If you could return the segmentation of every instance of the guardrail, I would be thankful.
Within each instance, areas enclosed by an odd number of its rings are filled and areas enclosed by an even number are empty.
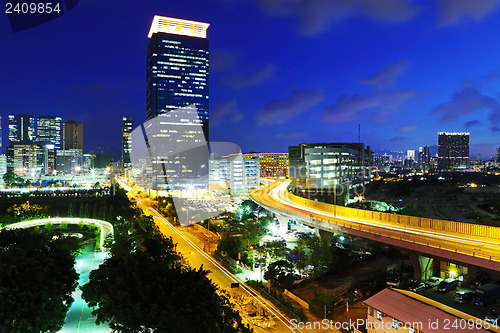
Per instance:
[[[429,231],[448,235],[452,234],[480,240],[494,241],[500,238],[500,228],[480,225],[469,225],[465,223],[406,216],[377,212],[368,211],[323,203],[296,196],[287,191],[286,195],[289,200],[306,208],[314,208],[332,214],[336,214],[338,218],[331,218],[317,214],[313,214],[301,212],[296,209],[292,211],[287,208],[285,204],[275,204],[268,194],[276,186],[270,185],[252,192],[252,198],[263,205],[278,210],[285,211],[289,214],[300,217],[302,221],[307,221],[315,225],[326,223],[349,229],[423,246],[496,262],[500,262],[500,255],[498,251],[493,251],[483,247],[479,247],[458,241],[438,239],[434,240],[428,236],[423,236],[408,232],[404,227],[409,227],[413,230]],[[369,226],[355,221],[348,221],[343,218],[363,219],[373,221],[374,225]],[[398,230],[383,229],[377,222],[387,224],[402,229]]]

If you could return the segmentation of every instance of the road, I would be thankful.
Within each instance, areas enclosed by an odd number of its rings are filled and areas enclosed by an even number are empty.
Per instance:
[[[152,215],[161,232],[166,236],[172,237],[173,242],[177,244],[176,251],[180,253],[189,263],[192,268],[202,268],[211,271],[208,276],[219,288],[229,289],[232,283],[238,282],[242,293],[251,297],[263,307],[274,318],[275,326],[269,329],[253,326],[254,330],[258,332],[303,332],[302,330],[290,328],[290,320],[279,311],[275,306],[247,287],[244,284],[239,278],[230,272],[202,250],[197,244],[187,237],[185,233],[180,231],[169,223],[164,217],[151,207],[149,200],[139,200],[138,204],[142,209],[146,215]]]
[[[342,215],[334,211],[333,213],[331,207],[328,211],[315,207],[317,203],[312,201],[311,206],[297,203],[291,200],[287,188],[289,182],[285,182],[280,184],[274,184],[257,190],[252,193],[252,198],[260,204],[266,206],[273,211],[294,214],[300,216],[302,220],[311,224],[323,222],[334,224],[355,230],[361,230],[376,235],[382,235],[387,237],[419,244],[432,248],[436,248],[490,261],[496,262],[500,262],[500,246],[497,240],[484,237],[478,237],[470,235],[462,235],[451,232],[435,230],[435,231],[422,228],[405,225],[398,225],[394,223]]]

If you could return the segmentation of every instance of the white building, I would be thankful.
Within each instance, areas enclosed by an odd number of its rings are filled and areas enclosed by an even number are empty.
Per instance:
[[[209,176],[210,182],[225,182],[232,195],[237,196],[244,196],[249,194],[254,189],[259,188],[260,170],[260,164],[259,157],[254,155],[234,154],[219,158],[211,157],[210,162],[210,171]]]

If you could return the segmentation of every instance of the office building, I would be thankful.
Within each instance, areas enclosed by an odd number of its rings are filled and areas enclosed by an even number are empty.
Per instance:
[[[2,123],[2,118],[0,115],[0,154],[2,153],[3,141]]]
[[[68,149],[66,150],[56,150],[56,166],[57,174],[69,174],[73,175],[83,173],[83,149]]]
[[[407,152],[406,159],[408,160],[415,161],[415,150],[407,150]]]
[[[328,189],[332,189],[340,187],[348,191],[356,188],[371,181],[370,168],[372,164],[372,153],[369,146],[365,147],[363,143],[312,143],[308,144],[301,144],[297,146],[289,146],[289,176],[295,190]]]
[[[133,123],[130,118],[122,117],[122,124],[121,128],[122,134],[122,143],[121,152],[122,168],[125,170],[130,170],[132,166],[130,154],[131,154],[132,142],[131,143],[132,137]]]
[[[53,116],[39,116],[37,119],[37,123],[36,138],[37,142],[49,143],[54,145],[56,150],[61,148],[61,125],[62,121],[61,117]]]
[[[152,189],[184,190],[203,189],[208,188],[208,137],[209,98],[208,85],[209,63],[209,43],[205,32],[210,24],[158,16],[155,16],[148,35],[150,39],[147,50],[147,91],[146,134],[149,146],[152,167]]]
[[[84,125],[81,123],[77,123],[72,120],[70,120],[62,124],[62,144],[61,148],[64,150],[77,149],[84,150]]]
[[[0,184],[2,180],[1,178],[7,171],[7,158],[6,154],[0,154]]]
[[[259,187],[260,172],[259,157],[252,154],[233,154],[217,158],[212,155],[210,159],[210,178],[211,182],[225,182],[229,190],[233,196],[244,196],[249,195],[251,191]]]
[[[496,149],[496,156],[495,161],[496,163],[500,163],[500,147]]]
[[[469,167],[469,133],[459,132],[438,132],[438,166],[441,171],[449,171],[461,169],[465,169]]]
[[[17,115],[8,115],[9,129],[8,138],[9,144],[16,142],[24,141],[26,142],[35,140],[35,120],[33,116],[24,114]]]
[[[288,177],[289,162],[288,153],[250,153],[245,155],[258,157],[260,165],[260,177],[265,178],[272,178],[277,179],[284,178]]]

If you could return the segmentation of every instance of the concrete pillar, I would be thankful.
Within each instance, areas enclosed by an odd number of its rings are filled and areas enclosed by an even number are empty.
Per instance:
[[[278,217],[279,225],[279,229],[280,233],[286,233],[288,230],[288,225],[289,217],[280,214],[276,214],[277,219]]]
[[[415,252],[410,252],[409,258],[414,270],[414,279],[418,280],[423,281],[427,280],[432,275],[433,271],[433,263],[434,259],[416,254]]]

